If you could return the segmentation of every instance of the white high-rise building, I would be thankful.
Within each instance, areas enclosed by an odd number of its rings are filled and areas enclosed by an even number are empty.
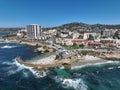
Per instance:
[[[27,25],[27,38],[30,39],[41,39],[42,33],[42,31],[41,26],[40,26],[37,24],[30,24],[32,25]]]

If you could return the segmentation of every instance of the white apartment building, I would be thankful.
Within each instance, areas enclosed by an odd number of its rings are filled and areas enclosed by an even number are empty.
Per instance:
[[[40,26],[37,24],[30,24],[32,25],[27,25],[27,38],[30,39],[41,39],[42,33],[42,31],[41,26]]]
[[[98,34],[94,33],[84,33],[83,38],[84,39],[88,39],[90,34],[91,35],[95,38],[95,36]]]
[[[114,35],[117,30],[118,29],[104,29],[106,30],[102,31],[102,36],[111,37]]]
[[[80,34],[78,32],[74,32],[72,37],[74,38],[72,39],[78,39],[78,38]]]

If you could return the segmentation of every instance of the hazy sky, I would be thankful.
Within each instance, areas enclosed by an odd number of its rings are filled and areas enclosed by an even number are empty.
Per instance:
[[[102,23],[103,24],[120,24],[120,0],[0,0],[0,27],[12,27],[21,26],[25,26],[28,24],[34,24],[36,23],[42,25],[43,27],[47,27],[59,25],[72,22],[82,22],[90,24]]]

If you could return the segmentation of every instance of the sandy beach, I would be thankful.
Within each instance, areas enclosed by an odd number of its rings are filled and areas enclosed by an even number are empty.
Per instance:
[[[71,65],[72,67],[77,66],[90,65],[98,63],[104,63],[109,61],[105,60],[101,59],[102,60],[86,60],[88,61],[84,60],[79,60],[75,62],[71,63]]]
[[[80,58],[81,59],[71,61],[71,67],[78,66],[87,65],[92,64],[101,63],[108,62],[108,60],[106,60],[93,56],[87,55]]]

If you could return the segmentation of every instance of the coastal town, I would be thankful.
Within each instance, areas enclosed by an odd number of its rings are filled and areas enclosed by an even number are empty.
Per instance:
[[[0,90],[120,90],[120,0],[0,0]]]
[[[40,25],[36,24],[29,24],[31,25],[27,25],[26,28],[20,30],[16,32],[9,34],[6,36],[4,36],[0,37],[0,41],[4,41],[9,42],[9,41],[27,45],[33,47],[35,47],[34,51],[42,53],[49,52],[49,53],[48,57],[45,57],[35,61],[25,62],[21,61],[23,60],[17,57],[17,60],[19,63],[39,69],[40,68],[46,68],[59,67],[63,66],[66,68],[70,68],[73,66],[79,66],[89,64],[93,64],[103,62],[107,62],[108,60],[117,61],[115,60],[119,61],[120,59],[120,29],[109,29],[105,28],[104,30],[102,29],[99,31],[95,31],[89,28],[84,28],[72,30],[64,29],[59,30],[52,28],[54,29],[44,30]]]

